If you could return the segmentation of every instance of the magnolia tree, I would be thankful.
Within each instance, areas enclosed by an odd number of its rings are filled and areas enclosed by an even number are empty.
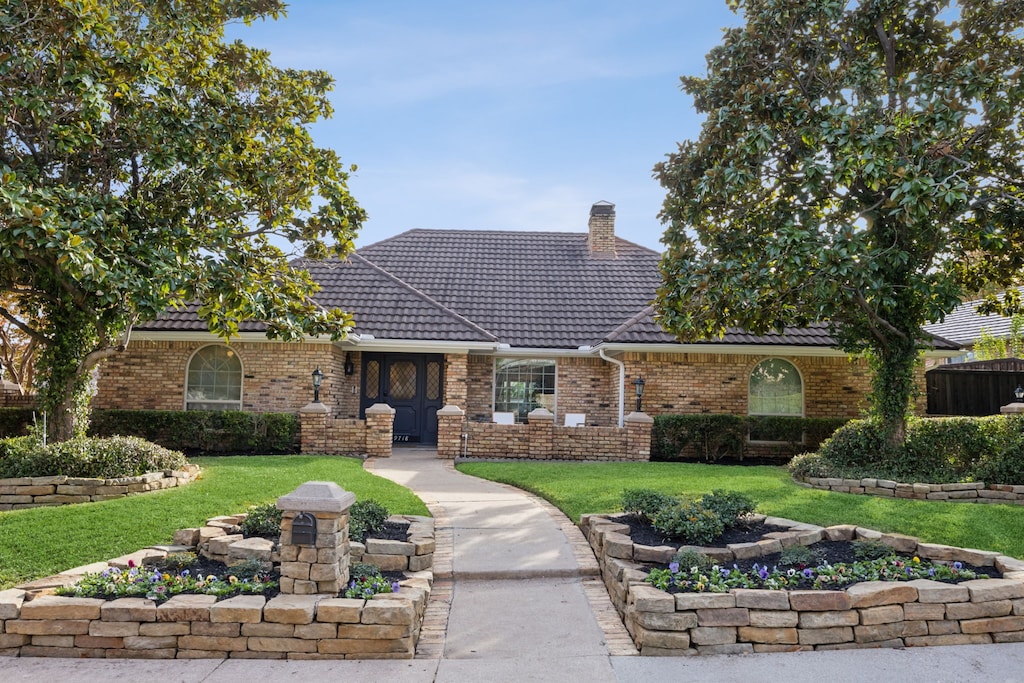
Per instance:
[[[347,253],[364,215],[348,192],[346,170],[334,152],[314,146],[307,126],[331,113],[327,94],[333,82],[325,72],[276,69],[265,52],[223,39],[227,22],[279,18],[284,6],[277,0],[207,0],[190,4],[170,0],[9,0],[0,16],[0,290],[4,295],[0,316],[40,346],[36,362],[40,406],[50,414],[51,438],[64,439],[85,432],[91,373],[100,360],[125,348],[134,325],[172,306],[195,301],[213,333],[229,338],[243,319],[266,321],[269,337],[290,340],[314,333],[342,337],[352,324],[343,311],[322,309],[311,298],[317,289],[306,271],[290,266],[289,255],[313,257]]]
[[[658,304],[662,324],[682,339],[707,338],[737,325],[756,333],[827,320],[845,351],[868,354],[874,365],[872,405],[892,445],[902,442],[920,351],[928,342],[921,325],[941,319],[966,293],[987,285],[1005,286],[1021,275],[1024,229],[1024,3],[1019,0],[731,0],[729,5],[745,19],[747,25],[725,31],[723,43],[708,54],[706,76],[682,78],[682,86],[706,118],[698,139],[685,142],[654,170],[667,191],[662,216],[667,225]]]

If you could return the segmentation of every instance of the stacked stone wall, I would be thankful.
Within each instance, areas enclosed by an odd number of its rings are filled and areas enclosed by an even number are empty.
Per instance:
[[[56,476],[12,478],[0,479],[0,511],[5,511],[47,506],[55,506],[111,500],[147,492],[172,488],[190,483],[196,479],[200,470],[197,465],[189,464],[181,470],[170,470],[148,473],[138,476],[114,478],[79,478],[60,475]]]
[[[728,593],[666,593],[646,583],[641,563],[668,563],[676,548],[644,546],[632,543],[627,526],[606,515],[584,515],[580,524],[598,559],[604,585],[642,655],[689,655],[1019,642],[1024,642],[1024,562],[996,553],[920,542],[915,538],[844,525],[824,528],[772,517],[765,522],[788,529],[756,543],[731,544],[727,547],[698,549],[721,563],[767,555],[794,544],[810,545],[821,540],[873,539],[925,559],[996,567],[1004,576],[1000,579],[977,579],[954,585],[928,580],[901,582],[860,582],[840,591],[731,589]]]
[[[890,480],[871,478],[856,479],[805,477],[794,477],[797,483],[813,488],[835,492],[882,497],[938,501],[990,504],[1024,504],[1024,485],[987,484],[983,482],[970,482],[939,484],[929,483],[903,483]]]

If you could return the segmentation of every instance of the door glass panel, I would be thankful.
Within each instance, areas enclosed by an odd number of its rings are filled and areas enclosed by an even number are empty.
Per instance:
[[[416,367],[415,363],[408,361],[399,361],[391,365],[389,374],[390,392],[391,398],[395,400],[409,400],[415,397],[416,393]]]
[[[379,361],[373,360],[367,362],[366,368],[365,385],[365,394],[367,399],[377,399],[379,396],[379,384],[380,366]]]
[[[440,395],[440,363],[436,362],[428,362],[426,369],[426,398],[429,400],[437,400]]]

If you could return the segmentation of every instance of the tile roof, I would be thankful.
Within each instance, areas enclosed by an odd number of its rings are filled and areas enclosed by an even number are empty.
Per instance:
[[[930,333],[959,343],[963,345],[970,345],[981,336],[982,329],[995,337],[1008,337],[1010,333],[1011,318],[998,315],[985,315],[978,313],[976,309],[981,300],[976,300],[963,303],[945,316],[944,321],[924,326],[925,330]],[[1019,289],[1024,294],[1024,286]]]
[[[322,305],[352,312],[357,334],[388,340],[498,343],[520,348],[573,349],[605,343],[672,344],[676,341],[656,324],[652,302],[660,282],[658,253],[616,237],[616,256],[590,256],[587,233],[415,229],[360,249],[346,260],[299,261],[295,264],[307,268],[322,288],[316,298]],[[767,345],[834,347],[836,343],[825,323],[759,336],[731,328],[722,339],[708,340],[706,344]],[[138,330],[206,331],[193,305],[137,326]],[[266,327],[257,321],[241,324],[240,331],[262,331]],[[938,348],[958,348],[950,342]]]

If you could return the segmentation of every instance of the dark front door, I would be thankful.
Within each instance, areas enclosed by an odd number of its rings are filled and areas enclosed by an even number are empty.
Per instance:
[[[360,418],[365,418],[365,409],[376,403],[386,403],[395,410],[394,439],[395,443],[427,443],[432,444],[437,442],[437,411],[441,408],[443,380],[443,356],[431,354],[381,354],[363,353],[363,382]]]

